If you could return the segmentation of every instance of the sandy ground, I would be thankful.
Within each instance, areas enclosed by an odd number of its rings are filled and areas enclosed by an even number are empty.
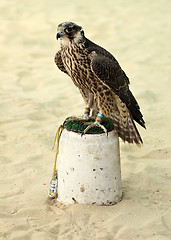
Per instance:
[[[128,240],[138,239],[163,240],[171,238],[171,224],[170,215],[171,197],[170,176],[171,141],[170,122],[171,114],[170,105],[171,101],[170,64],[171,57],[170,52],[171,41],[169,29],[171,0],[141,1],[133,0],[123,1],[102,0],[72,1],[47,0],[13,1],[0,0],[0,95],[1,101],[0,116],[0,162],[1,166],[0,183],[0,239],[21,240],[56,240],[86,240],[90,239],[107,240],[119,239]],[[131,89],[138,100],[145,118],[147,126],[147,131],[140,129],[144,142],[144,147],[140,149],[121,142],[121,155],[123,194],[123,199],[119,204],[109,207],[74,205],[66,206],[59,206],[55,201],[48,201],[47,193],[52,172],[55,153],[51,148],[57,127],[68,116],[82,114],[84,106],[81,96],[69,78],[58,70],[53,61],[54,54],[59,48],[59,43],[55,39],[57,24],[67,20],[73,21],[83,26],[87,37],[106,48],[114,54],[129,77],[131,82]]]

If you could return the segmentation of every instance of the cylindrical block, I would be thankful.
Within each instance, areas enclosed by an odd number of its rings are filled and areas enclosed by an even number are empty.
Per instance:
[[[108,133],[108,138],[106,134],[87,134],[82,136],[78,133],[75,133],[64,129],[61,136],[59,146],[59,152],[57,165],[58,175],[58,201],[65,204],[70,204],[76,202],[82,204],[112,205],[121,200],[122,194],[121,180],[120,159],[119,143],[118,136],[112,131]]]

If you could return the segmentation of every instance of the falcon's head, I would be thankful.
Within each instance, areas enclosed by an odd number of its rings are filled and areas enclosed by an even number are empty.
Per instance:
[[[57,32],[58,30],[56,37],[58,41],[58,37],[59,38],[63,41],[63,40],[65,41],[69,40],[71,41],[73,40],[78,41],[78,42],[83,40],[84,38],[84,32],[81,26],[79,26],[72,22],[64,22],[58,25],[58,27]]]

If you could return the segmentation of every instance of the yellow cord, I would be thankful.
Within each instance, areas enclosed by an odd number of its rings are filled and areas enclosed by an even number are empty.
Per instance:
[[[59,151],[59,143],[62,132],[64,130],[64,126],[62,125],[60,125],[56,133],[53,146],[52,147],[52,151],[54,149],[56,141],[57,139],[57,147],[56,151],[55,160],[53,172],[52,180],[56,179],[55,178],[56,170],[57,158]]]
[[[52,179],[51,179],[50,183],[50,187],[48,193],[49,197],[54,198],[58,197],[57,196],[58,179],[56,167],[57,162],[57,158],[59,151],[59,143],[62,132],[64,130],[64,126],[62,124],[58,129],[56,133],[54,143],[52,149],[54,149],[56,141],[57,141],[57,147],[56,151],[55,160],[54,166]]]

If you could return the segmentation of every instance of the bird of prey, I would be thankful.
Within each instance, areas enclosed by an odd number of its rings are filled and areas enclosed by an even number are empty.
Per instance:
[[[122,140],[139,145],[143,143],[140,135],[135,125],[134,120],[145,128],[145,123],[138,104],[129,88],[129,80],[125,73],[120,66],[118,62],[114,57],[114,56],[104,49],[86,38],[82,27],[72,22],[64,22],[58,25],[56,38],[60,40],[61,49],[55,54],[55,62],[59,69],[70,76],[70,77],[79,90],[84,100],[86,106],[84,114],[85,118],[89,116],[91,109],[96,116],[94,123],[86,128],[85,132],[93,125],[100,126],[104,131],[106,130],[101,123],[104,116],[112,119],[113,121],[115,131]]]

